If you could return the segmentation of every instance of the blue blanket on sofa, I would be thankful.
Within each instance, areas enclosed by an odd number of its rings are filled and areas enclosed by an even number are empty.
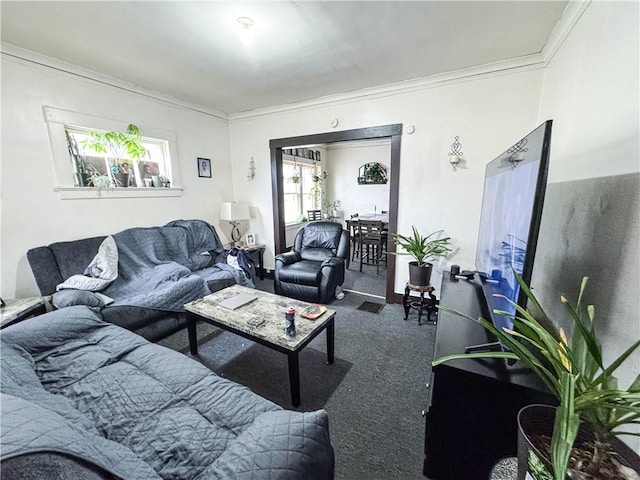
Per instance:
[[[329,439],[327,414],[323,411],[309,412],[287,411],[240,385],[216,375],[200,363],[179,353],[149,342],[134,333],[103,321],[89,307],[77,306],[51,312],[4,329],[0,335],[1,393],[0,403],[2,422],[0,450],[3,460],[38,452],[57,452],[81,458],[125,479],[169,478],[192,479],[310,479],[327,480],[333,477],[334,455]]]
[[[131,228],[113,235],[118,248],[118,276],[102,293],[114,299],[113,306],[122,305],[135,306],[175,312],[183,311],[184,304],[211,293],[207,285],[207,279],[214,279],[218,276],[227,277],[231,273],[238,284],[253,287],[252,281],[241,271],[224,264],[207,267],[211,261],[211,252],[218,253],[224,251],[223,245],[213,227],[203,220],[176,220],[163,227]],[[200,270],[200,274],[193,273]]]

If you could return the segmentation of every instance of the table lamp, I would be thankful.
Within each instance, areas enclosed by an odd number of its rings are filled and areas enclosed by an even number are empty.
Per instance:
[[[228,220],[233,227],[231,233],[232,240],[236,245],[240,238],[239,221],[243,220],[247,220],[250,218],[249,211],[249,206],[246,204],[226,202],[222,202],[220,209],[220,220]]]

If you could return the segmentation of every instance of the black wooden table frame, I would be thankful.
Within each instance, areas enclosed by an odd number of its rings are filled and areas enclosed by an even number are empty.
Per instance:
[[[186,313],[190,352],[193,356],[198,354],[197,333],[197,322],[202,321],[238,335],[265,346],[288,356],[288,366],[291,394],[291,402],[294,407],[298,407],[301,403],[300,388],[299,357],[299,352],[324,330],[326,330],[327,360],[327,364],[334,364],[334,324],[335,312],[317,329],[308,336],[309,337],[299,344],[295,350],[291,350],[263,339],[258,338],[246,332],[239,330],[217,320],[209,318],[187,311]]]
[[[431,315],[435,314],[437,319],[437,312],[436,307],[437,299],[433,293],[435,288],[431,286],[415,286],[407,282],[403,297],[403,306],[405,313],[405,322],[408,318],[410,309],[413,308],[418,310],[418,324],[421,325],[423,310],[426,310],[427,314],[427,321],[435,323],[438,321],[431,321]],[[419,292],[419,298],[415,300],[411,300],[410,291],[415,291]],[[429,298],[425,298],[425,293],[428,293]]]

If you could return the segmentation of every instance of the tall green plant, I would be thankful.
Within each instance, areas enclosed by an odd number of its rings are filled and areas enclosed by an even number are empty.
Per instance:
[[[113,131],[105,132],[91,132],[90,137],[82,141],[83,146],[99,153],[105,153],[115,160],[123,159],[126,153],[132,160],[140,160],[149,154],[147,149],[142,144],[142,137],[140,129],[135,124],[129,124],[126,133]]]
[[[478,322],[501,341],[509,350],[500,352],[478,352],[451,355],[434,360],[433,365],[461,358],[503,358],[520,360],[532,369],[558,399],[560,405],[556,412],[552,443],[552,462],[555,480],[565,480],[569,454],[576,437],[580,418],[592,425],[596,439],[591,468],[596,472],[611,439],[620,434],[640,435],[622,429],[625,425],[640,424],[640,374],[636,377],[627,390],[620,389],[614,372],[640,345],[640,340],[635,342],[608,366],[604,367],[602,351],[594,326],[595,309],[593,305],[582,306],[583,295],[588,281],[587,277],[583,278],[576,303],[572,304],[562,295],[561,299],[574,323],[573,335],[569,343],[563,330],[557,328],[545,313],[540,303],[521,277],[516,274],[516,279],[529,301],[530,308],[526,309],[500,295],[515,307],[516,315],[498,309],[494,313],[510,316],[514,325],[513,329],[498,329],[489,321],[482,318],[474,319],[445,307],[438,307]]]
[[[450,237],[440,238],[432,238],[444,232],[442,230],[436,231],[425,237],[420,234],[415,226],[412,226],[413,236],[406,236],[397,233],[393,234],[393,240],[396,245],[402,247],[405,251],[395,252],[391,252],[395,255],[408,255],[412,256],[419,266],[423,266],[440,256],[445,256],[452,250],[448,246],[450,242]]]

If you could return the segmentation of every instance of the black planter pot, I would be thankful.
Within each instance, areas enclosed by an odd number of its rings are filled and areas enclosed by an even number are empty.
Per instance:
[[[416,286],[430,286],[430,279],[433,267],[432,263],[428,263],[424,266],[418,266],[418,262],[414,261],[409,263],[409,283]]]
[[[518,414],[518,440],[517,444],[518,458],[518,480],[525,480],[527,472],[534,480],[538,479],[530,469],[529,462],[531,454],[536,455],[549,472],[552,473],[551,461],[532,444],[531,437],[538,435],[545,435],[551,438],[555,417],[556,407],[545,405],[529,405],[520,410]],[[640,472],[640,456],[623,442],[614,438],[610,444],[612,451],[616,452],[621,463]],[[574,445],[588,444],[594,441],[594,436],[588,424],[581,423]],[[575,478],[581,478],[579,474]]]

